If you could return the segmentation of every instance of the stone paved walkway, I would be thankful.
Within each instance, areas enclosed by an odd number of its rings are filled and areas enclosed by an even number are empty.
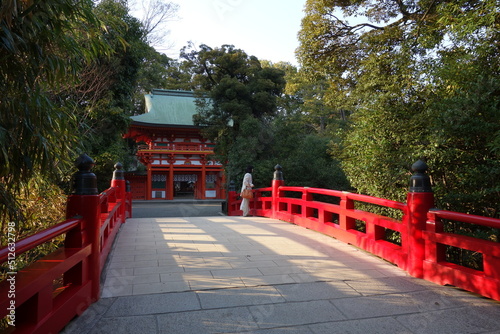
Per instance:
[[[408,276],[404,271],[378,258],[331,238],[295,225],[266,218],[216,216],[212,217],[156,218],[130,219],[122,227],[106,268],[101,299],[66,327],[63,333],[197,333],[301,333],[364,333],[500,333],[500,303],[451,287],[443,287]]]

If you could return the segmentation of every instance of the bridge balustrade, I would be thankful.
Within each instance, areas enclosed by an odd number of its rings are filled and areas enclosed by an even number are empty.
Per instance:
[[[0,262],[10,264],[17,256],[61,235],[65,235],[64,246],[38,260],[24,269],[17,271],[13,267],[5,280],[0,283],[0,315],[9,322],[9,332],[20,333],[57,333],[75,316],[81,314],[92,303],[99,299],[101,274],[115,236],[121,224],[132,215],[131,195],[124,178],[121,164],[116,164],[110,188],[98,195],[95,176],[90,170],[93,166],[93,160],[85,155],[81,155],[77,161],[78,171],[75,175],[75,191],[67,200],[66,220],[40,232],[0,249]]]
[[[434,198],[424,162],[417,162],[413,167],[414,174],[410,180],[410,189],[405,203],[353,193],[327,189],[285,186],[280,167],[276,166],[272,187],[256,189],[251,204],[251,214],[283,220],[318,231],[377,255],[407,271],[410,275],[440,284],[450,284],[500,301],[500,243],[445,231],[443,222],[447,220],[500,229],[500,219],[491,218],[435,209]],[[7,279],[0,283],[0,316],[5,317],[14,316],[16,326],[9,329],[19,333],[57,333],[76,315],[80,315],[91,303],[99,299],[101,274],[112,244],[120,225],[132,215],[130,190],[126,186],[120,164],[115,165],[116,169],[109,189],[98,195],[94,174],[90,172],[93,162],[88,156],[80,156],[78,165],[79,171],[75,175],[75,193],[68,197],[67,220],[15,243],[15,247],[8,246],[0,249],[0,259],[2,263],[8,262],[12,255],[19,255],[65,233],[64,246],[18,272],[9,273]],[[449,246],[481,254],[481,269],[473,269],[447,261],[446,251]],[[228,215],[240,215],[239,206],[241,202],[236,191],[232,190],[229,194],[227,206]],[[373,205],[391,210],[397,213],[395,218],[361,209],[362,205]],[[390,240],[387,235],[399,236],[398,241]],[[62,282],[56,288],[53,282]]]
[[[500,301],[500,243],[444,231],[443,220],[466,223],[500,229],[500,219],[434,209],[434,197],[427,172],[428,167],[420,160],[412,166],[414,173],[410,180],[410,188],[405,203],[359,194],[327,189],[285,186],[280,165],[276,166],[275,178],[271,187],[254,189],[254,198],[250,200],[251,214],[258,216],[278,219],[299,225],[325,234],[369,252],[396,265],[414,277],[421,278],[443,285],[448,284]],[[482,270],[472,269],[463,265],[449,262],[445,256],[449,246],[480,254],[482,259]],[[241,215],[239,194],[234,190],[229,192],[228,203],[228,215]],[[396,218],[370,212],[365,209],[368,204],[391,210]]]
[[[462,288],[496,300],[500,300],[500,243],[444,231],[444,220],[465,223],[478,226],[482,226],[500,229],[500,220],[491,218],[436,209],[432,209],[427,214],[426,228],[423,232],[423,238],[425,242],[425,254],[423,262],[425,279],[443,285],[448,284]],[[482,270],[477,270],[446,261],[446,247],[453,247],[477,254],[481,260]]]
[[[156,150],[179,151],[213,151],[213,147],[207,144],[203,143],[188,143],[184,142],[174,143],[159,143],[153,142],[149,145],[138,145],[138,150]]]

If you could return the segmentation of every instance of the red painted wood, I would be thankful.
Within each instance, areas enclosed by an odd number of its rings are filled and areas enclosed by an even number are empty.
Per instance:
[[[451,284],[467,290],[472,291],[493,299],[500,300],[500,243],[476,238],[473,237],[443,232],[443,225],[440,219],[445,219],[484,226],[500,228],[500,220],[492,218],[447,211],[441,210],[431,210],[427,215],[426,229],[423,233],[423,237],[426,245],[426,249],[424,263],[424,278],[438,284]],[[446,246],[451,246],[475,252],[481,254],[483,259],[483,271],[478,271],[445,261]]]
[[[57,333],[75,316],[80,314],[93,302],[99,299],[101,270],[120,225],[132,214],[132,197],[130,192],[126,192],[125,181],[121,180],[99,195],[72,195],[68,197],[67,210],[67,220],[34,235],[16,242],[16,256],[60,235],[66,234],[65,246],[35,262],[17,273],[11,273],[15,279],[16,326],[9,329],[16,333]],[[8,296],[10,291],[10,280],[5,280],[0,283],[0,317],[4,317],[10,312],[8,308],[11,302]],[[6,261],[10,252],[7,247],[0,249],[0,260]],[[54,281],[62,282],[62,286],[54,287]]]
[[[424,278],[423,267],[423,262],[425,258],[425,243],[422,236],[422,232],[425,228],[427,217],[427,213],[434,205],[434,198],[433,193],[425,192],[419,193],[413,192],[409,192],[407,196],[408,216],[407,214],[408,229],[408,233],[407,237],[409,249],[408,259],[409,261],[407,270],[413,277]]]
[[[278,219],[312,229],[363,249],[397,265],[412,275],[440,284],[450,284],[500,301],[500,243],[443,232],[441,219],[445,219],[496,228],[500,228],[500,219],[491,218],[433,209],[434,203],[433,193],[408,193],[407,203],[403,203],[364,195],[326,189],[283,186],[282,181],[274,182],[271,188],[255,189],[254,211],[256,215]],[[483,271],[478,271],[444,261],[446,246],[452,246],[481,253],[483,257]],[[357,209],[356,202],[369,203],[402,211],[402,219],[398,220]],[[236,192],[229,192],[228,215],[241,215],[239,208],[241,202]],[[386,228],[399,232],[401,237],[401,246],[385,241],[385,232]],[[336,199],[339,204],[314,201],[314,194],[330,196]],[[366,226],[366,232],[356,231],[355,220],[363,221]],[[299,198],[286,196],[299,193]]]
[[[16,254],[21,254],[56,237],[69,231],[78,225],[82,221],[79,219],[69,219],[50,228],[46,229],[26,238],[16,242]],[[0,263],[3,263],[7,261],[9,251],[8,247],[3,247],[5,248],[0,249]]]

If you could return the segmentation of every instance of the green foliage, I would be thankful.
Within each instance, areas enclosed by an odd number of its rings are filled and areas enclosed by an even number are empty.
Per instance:
[[[145,54],[140,66],[137,79],[137,83],[134,94],[134,112],[139,115],[145,111],[144,99],[144,95],[150,93],[153,89],[158,88],[176,90],[182,90],[189,91],[195,89],[191,82],[192,72],[187,63],[172,59],[163,54],[156,52],[152,47],[145,50]]]
[[[302,135],[300,139],[296,141],[296,146],[289,156],[282,155],[280,163],[286,176],[286,185],[323,188],[341,190],[349,190],[349,184],[341,168],[338,160],[333,160],[328,154],[328,147],[329,139],[312,134]]]
[[[102,37],[109,41],[113,49],[112,57],[102,58],[98,60],[99,67],[104,69],[106,74],[106,78],[109,82],[106,91],[111,93],[111,102],[109,107],[116,107],[122,109],[121,113],[125,115],[131,115],[133,108],[133,93],[135,89],[137,80],[138,72],[145,54],[149,48],[146,42],[146,38],[144,30],[139,20],[133,17],[129,14],[129,10],[125,3],[114,0],[102,0],[96,8],[96,12],[99,18],[110,27]],[[99,76],[104,71],[100,71],[95,75]]]
[[[97,38],[101,30],[101,23],[93,13],[92,0],[76,2],[68,0],[26,1],[2,1],[0,9],[0,147],[0,207],[2,226],[9,220],[22,219],[22,211],[18,210],[20,203],[17,197],[21,190],[35,174],[43,178],[59,179],[66,171],[76,142],[75,129],[75,118],[70,111],[74,101],[57,98],[57,93],[64,85],[71,85],[75,82],[78,72],[83,66],[83,62],[108,51],[107,45]]]
[[[299,36],[301,43],[298,54],[303,66],[301,71],[310,82],[322,80],[325,92],[320,98],[326,106],[349,111],[348,127],[341,126],[332,131],[331,153],[342,160],[342,165],[352,185],[361,193],[403,201],[407,188],[410,165],[419,158],[425,158],[431,168],[431,176],[439,207],[446,209],[499,217],[498,197],[500,186],[498,154],[498,135],[500,128],[499,99],[499,13],[498,2],[494,0],[474,1],[373,1],[369,0],[325,1],[309,0],[307,4],[306,13]],[[348,15],[347,19],[340,19],[339,12]]]
[[[183,52],[183,57],[189,62],[195,73],[194,83],[198,88],[198,104],[200,111],[194,121],[199,125],[205,126],[204,134],[217,143],[216,149],[217,159],[226,162],[227,179],[240,182],[248,165],[254,165],[254,184],[258,187],[269,187],[275,164],[281,164],[284,168],[287,184],[342,189],[347,189],[349,186],[337,160],[332,160],[328,153],[327,138],[317,134],[339,125],[335,113],[323,105],[313,106],[317,90],[306,85],[295,67],[285,63],[273,64],[259,61],[254,57],[248,57],[243,51],[227,45],[214,49],[202,44],[200,51],[187,52],[187,47]],[[293,87],[287,89],[290,94],[282,94],[287,81],[293,82]],[[303,103],[307,98],[309,103]]]
[[[18,209],[22,211],[25,218],[24,222],[18,221],[13,221],[15,224],[14,232],[11,231],[11,236],[18,240],[43,230],[57,222],[63,221],[65,217],[66,197],[59,187],[50,182],[44,181],[40,178],[33,178],[22,188],[17,199],[19,204]],[[33,262],[42,256],[53,251],[59,247],[63,241],[63,237],[58,237],[51,241],[23,254],[17,254],[16,259],[17,270],[19,270]],[[4,226],[0,234],[0,244],[5,246],[8,242],[7,226]],[[6,267],[0,267],[0,280],[6,272],[11,271]]]
[[[76,116],[78,123],[78,136],[79,140],[78,151],[86,153],[96,161],[95,172],[98,178],[98,186],[101,191],[108,188],[114,164],[119,161],[127,168],[130,161],[131,149],[122,138],[128,127],[129,117],[135,113],[134,97],[141,69],[147,56],[151,55],[151,48],[147,45],[144,30],[140,22],[129,14],[129,10],[124,1],[106,0],[100,2],[95,9],[95,13],[107,28],[100,37],[108,42],[110,49],[110,53],[96,58],[86,63],[84,69],[79,74],[79,84],[68,87],[61,95],[78,103],[71,112]]]
[[[429,137],[429,162],[434,165],[447,167],[435,169],[432,174],[436,185],[435,190],[440,196],[444,208],[460,207],[465,212],[489,215],[498,218],[500,208],[498,204],[500,167],[498,156],[490,143],[494,142],[495,135],[500,129],[500,83],[499,79],[500,63],[498,59],[499,49],[492,47],[486,53],[474,54],[477,50],[454,50],[443,52],[436,70],[436,76],[440,80],[433,86],[436,97],[428,106],[428,111],[433,120],[428,126],[432,131]]]
[[[226,162],[227,179],[240,182],[248,165],[254,165],[254,184],[258,187],[269,187],[275,164],[281,164],[285,172],[287,184],[347,189],[349,185],[340,168],[339,162],[328,155],[328,138],[317,134],[338,126],[337,118],[331,116],[336,114],[323,105],[313,106],[314,95],[318,92],[313,86],[307,86],[295,67],[285,63],[273,64],[266,62],[261,62],[254,57],[248,57],[243,51],[227,45],[214,49],[202,44],[199,51],[184,49],[182,54],[195,74],[193,82],[197,87],[199,113],[194,119],[196,124],[203,126],[205,135],[217,143],[216,150],[217,160]],[[289,94],[282,94],[288,80],[294,84],[288,89]],[[303,103],[306,98],[310,104]]]
[[[200,51],[184,49],[181,54],[195,74],[193,82],[197,90],[199,112],[194,118],[195,125],[204,126],[204,134],[210,139],[217,143],[215,149],[218,161],[237,161],[241,164],[246,164],[251,159],[258,160],[261,153],[266,145],[266,123],[277,111],[277,100],[285,84],[283,71],[276,68],[262,66],[259,60],[232,46],[228,45],[213,49],[205,45],[200,45]],[[229,175],[233,172],[230,164]]]
[[[269,148],[271,142],[269,139],[270,134],[268,127],[264,126],[262,122],[255,118],[249,116],[241,125],[240,132],[233,143],[231,143],[231,149],[228,154],[226,168],[227,178],[230,180],[235,180],[239,182],[242,180],[247,166],[254,166],[253,180],[256,187],[265,187],[269,186],[269,181],[272,169],[265,168],[271,166],[266,166],[263,162],[262,154]]]

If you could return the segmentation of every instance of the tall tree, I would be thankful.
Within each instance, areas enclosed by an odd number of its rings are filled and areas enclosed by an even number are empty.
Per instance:
[[[85,61],[83,68],[78,74],[78,83],[67,84],[58,94],[61,100],[75,101],[69,112],[76,118],[78,127],[76,131],[79,143],[74,146],[74,150],[86,152],[97,162],[93,172],[97,173],[99,190],[103,190],[109,187],[109,179],[116,161],[127,163],[130,155],[124,141],[121,137],[128,127],[128,117],[134,113],[133,95],[136,87],[140,68],[149,47],[146,42],[146,34],[141,22],[130,14],[126,1],[116,0],[103,0],[92,10],[105,28],[99,36],[101,40],[106,41],[109,48],[108,54],[102,54],[90,61]]]
[[[233,164],[237,162],[242,165],[234,166],[233,170],[243,170],[245,164],[251,163],[256,159],[266,143],[266,120],[277,112],[277,98],[281,95],[285,84],[284,77],[284,71],[271,67],[263,67],[258,59],[231,45],[224,45],[219,48],[212,48],[202,44],[199,50],[184,48],[180,55],[190,64],[196,74],[192,80],[197,89],[199,112],[194,119],[197,125],[205,127],[205,135],[217,143],[216,152],[220,161],[227,162],[229,155]],[[247,150],[255,153],[245,156],[244,160],[236,158],[245,154],[243,150],[244,143],[248,143]],[[253,131],[248,131],[253,125]]]
[[[67,167],[72,154],[70,153],[75,143],[75,119],[67,105],[73,101],[58,100],[55,94],[61,87],[75,82],[77,73],[83,67],[84,62],[110,50],[100,38],[102,25],[93,12],[93,4],[91,0],[76,1],[68,0],[25,1],[5,0],[0,4],[0,192],[0,212],[2,221],[20,219],[17,200],[19,192],[34,175],[44,178],[56,175]]]
[[[309,82],[300,69],[288,63],[277,63],[268,65],[282,69],[285,73],[286,86],[283,94],[279,99],[279,112],[272,122],[272,144],[266,148],[265,158],[269,161],[268,166],[273,167],[278,163],[282,166],[286,177],[286,183],[290,185],[315,187],[342,190],[350,190],[349,184],[341,168],[339,159],[329,155],[330,134],[334,133],[343,123],[340,113],[336,113],[332,108],[326,105],[323,98],[327,92],[325,84],[319,79],[315,82]]]
[[[135,88],[134,97],[134,112],[139,115],[145,111],[144,100],[144,94],[150,93],[152,89],[157,88],[177,90],[183,90],[190,91],[194,89],[194,85],[190,82],[193,74],[188,62],[176,60],[156,51],[154,48],[150,47],[145,52],[138,74],[137,84]]]
[[[494,0],[390,0],[384,1],[362,0],[332,0],[328,1],[308,0],[300,37],[299,57],[305,72],[313,76],[320,75],[326,79],[330,98],[325,101],[352,112],[351,125],[342,142],[333,145],[333,151],[343,159],[343,165],[352,183],[360,192],[402,200],[407,182],[409,165],[419,157],[428,159],[440,206],[470,212],[499,216],[498,200],[499,180],[498,150],[494,140],[500,128],[499,117],[499,34],[500,13],[498,1]]]
[[[167,2],[164,0],[142,0],[141,3],[142,10],[141,11],[143,15],[140,19],[145,31],[146,37],[149,45],[159,47],[164,43],[169,31],[166,27],[169,22],[177,18],[177,12],[179,8],[178,4],[171,2]],[[132,1],[130,2],[134,3],[137,1]]]

